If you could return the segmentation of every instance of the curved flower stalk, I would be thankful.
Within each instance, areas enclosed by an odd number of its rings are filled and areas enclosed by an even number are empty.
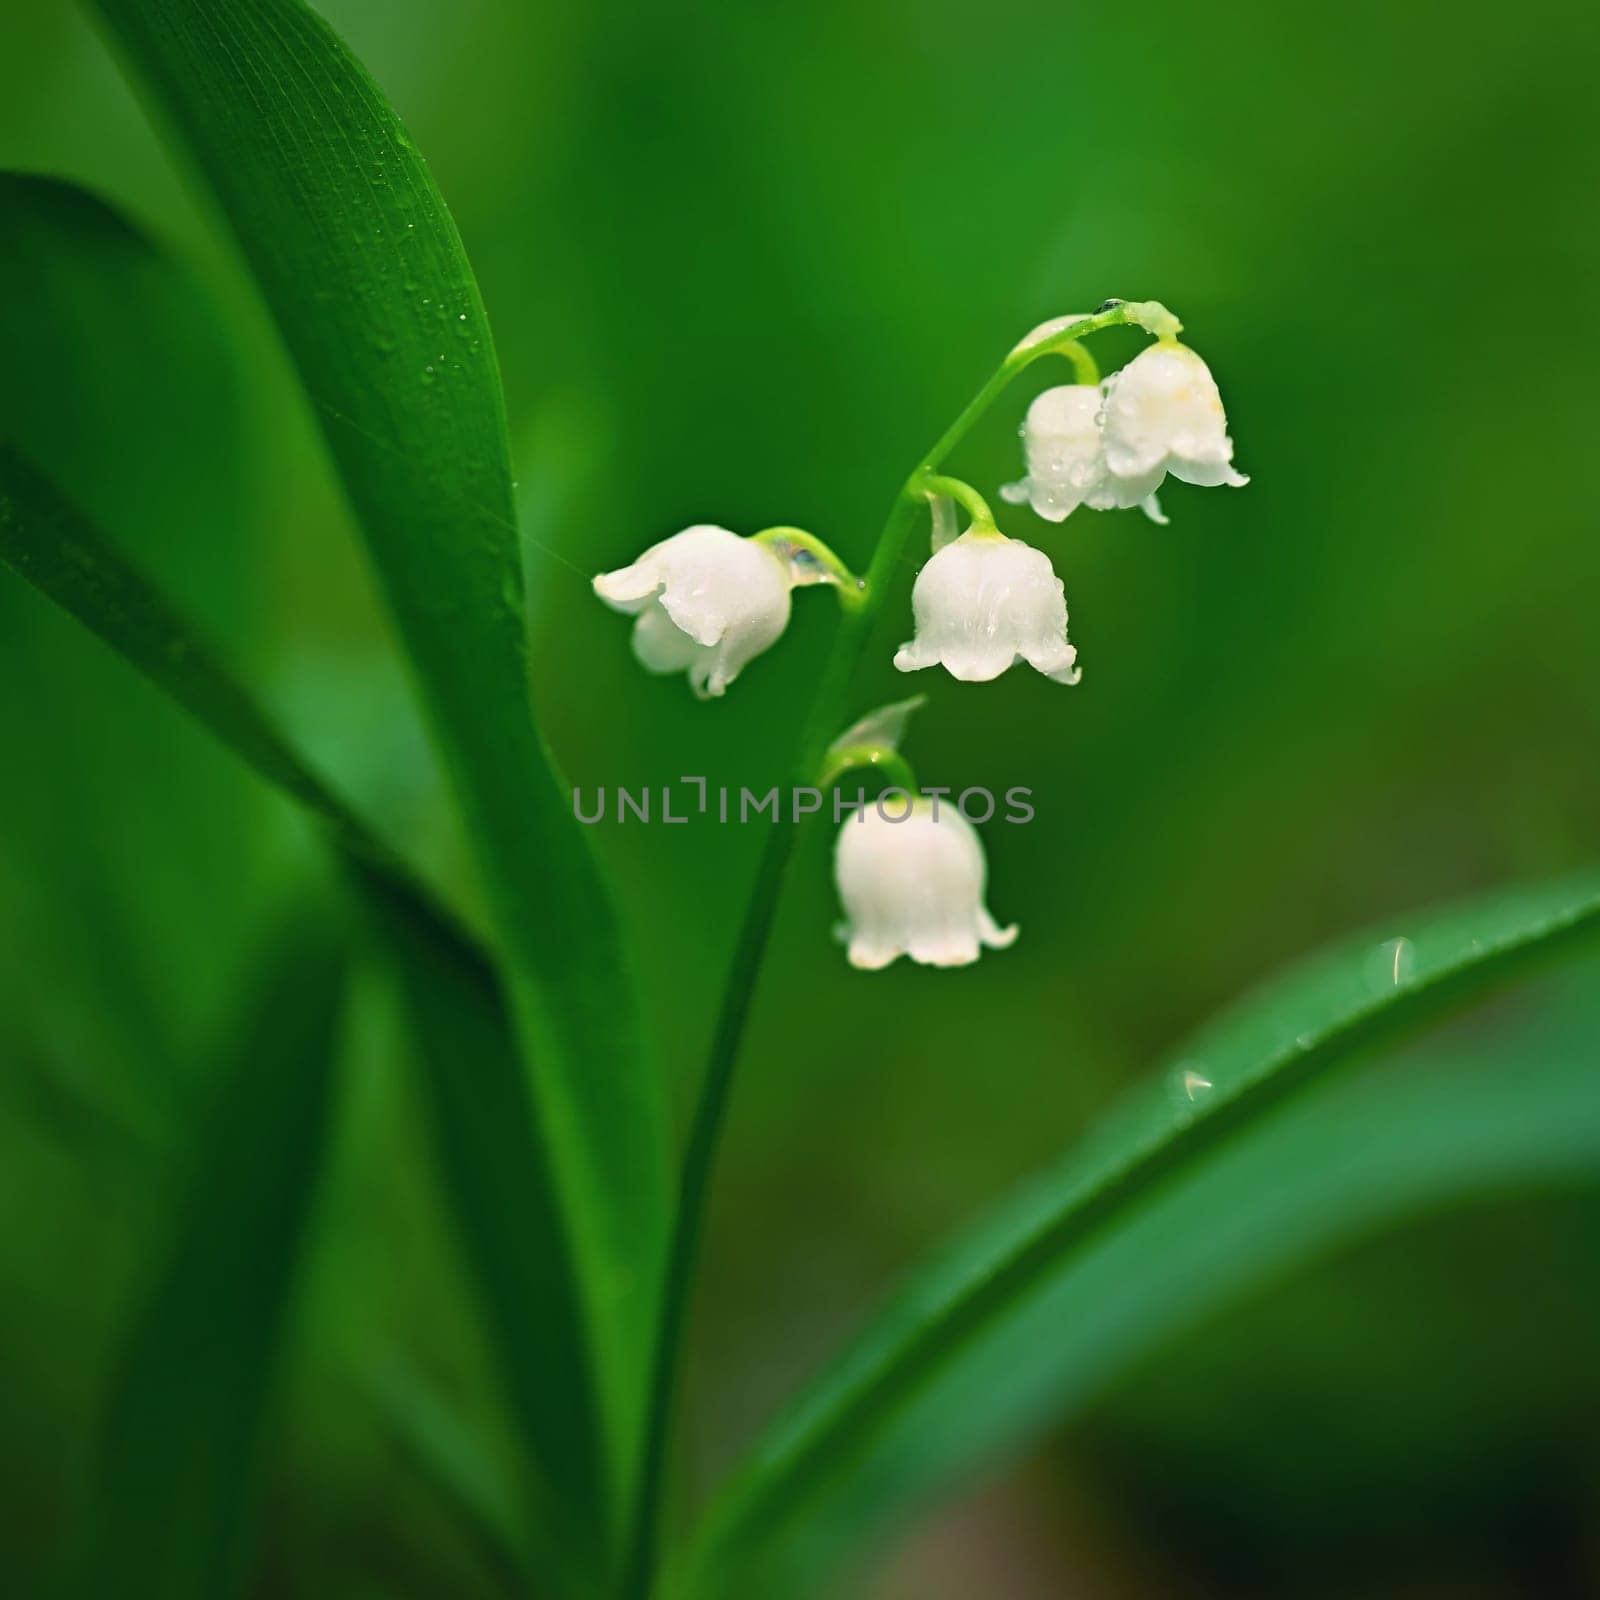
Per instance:
[[[851,770],[878,769],[895,784],[909,790],[916,789],[915,779],[898,749],[911,717],[927,703],[927,695],[918,695],[877,708],[840,733],[829,747],[817,778],[817,788],[829,789]]]
[[[615,609],[637,616],[632,640],[635,656],[648,671],[661,674],[685,671],[696,698],[719,698],[747,664],[779,639],[789,621],[791,588],[825,582],[837,584],[844,603],[853,603],[862,586],[819,540],[799,529],[773,528],[746,539],[716,525],[694,525],[648,548],[633,564],[593,579],[594,592]]]
[[[842,825],[835,850],[835,878],[846,920],[839,931],[851,965],[862,970],[881,970],[904,954],[920,964],[949,968],[976,962],[983,948],[1004,949],[1016,940],[1018,927],[1000,928],[983,903],[988,869],[977,832],[956,807],[919,795],[907,795],[898,815],[886,800],[864,807]]]
[[[1064,587],[1045,553],[1001,533],[981,497],[954,480],[930,479],[929,489],[963,490],[973,519],[967,531],[939,546],[916,578],[912,598],[916,635],[896,652],[894,666],[907,672],[942,664],[959,681],[990,681],[1018,662],[1026,662],[1053,681],[1070,685],[1080,681],[1075,649],[1068,641]]]

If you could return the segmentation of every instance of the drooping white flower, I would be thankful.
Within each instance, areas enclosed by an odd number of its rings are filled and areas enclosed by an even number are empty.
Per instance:
[[[615,609],[637,616],[632,642],[636,657],[647,670],[657,673],[686,671],[692,691],[700,698],[719,697],[747,663],[778,640],[790,617],[792,573],[790,565],[766,545],[714,525],[695,525],[649,548],[631,565],[593,579],[594,592]]]
[[[1227,433],[1227,421],[1218,388],[1205,362],[1190,348],[1169,340],[1149,347],[1105,381],[1101,434],[1107,488],[1121,505],[1138,504],[1155,491],[1168,473],[1183,481],[1202,486],[1242,486],[1249,480],[1232,467],[1233,444]]]
[[[966,681],[990,681],[1018,661],[1025,661],[1054,681],[1071,685],[1079,680],[1075,648],[1067,641],[1067,613],[1063,586],[1044,553],[992,530],[969,530],[937,551],[920,571],[911,594],[917,634],[895,654],[894,665],[905,672],[942,664],[955,678]]]
[[[852,967],[877,971],[904,954],[921,964],[952,967],[975,962],[984,947],[1006,948],[1017,938],[1017,927],[999,928],[984,905],[987,869],[979,835],[954,806],[919,797],[909,805],[892,799],[867,807],[842,825],[835,851],[835,878],[846,919],[840,930]]]
[[[1101,440],[1100,419],[1104,398],[1100,385],[1061,385],[1041,392],[1030,405],[1022,430],[1026,468],[1024,480],[1001,487],[1001,497],[1012,504],[1030,504],[1037,515],[1050,522],[1060,522],[1104,487],[1107,471]]]

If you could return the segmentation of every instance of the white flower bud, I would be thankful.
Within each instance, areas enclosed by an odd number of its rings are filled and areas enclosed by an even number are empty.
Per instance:
[[[1219,390],[1205,362],[1190,348],[1171,342],[1150,346],[1106,381],[1101,433],[1108,485],[1119,505],[1137,505],[1158,488],[1166,474],[1200,486],[1242,486],[1249,480],[1232,468],[1233,447]]]
[[[919,796],[901,821],[893,799],[884,801],[884,811],[871,805],[842,825],[835,852],[835,877],[846,920],[840,931],[852,967],[876,971],[905,954],[921,965],[954,966],[975,962],[983,947],[1006,948],[1017,938],[1017,927],[999,929],[984,905],[986,863],[979,835],[952,804],[934,805]]]
[[[1027,476],[1020,482],[1003,486],[1000,493],[1011,504],[1029,503],[1039,517],[1058,523],[1102,488],[1107,476],[1099,428],[1104,396],[1097,385],[1064,385],[1042,391],[1030,405],[1022,430]]]
[[[1080,678],[1074,647],[1067,641],[1067,613],[1063,586],[1046,555],[1024,543],[993,532],[968,530],[932,556],[916,578],[912,598],[917,636],[898,650],[893,663],[903,672],[941,664],[958,680],[991,681],[1020,659],[1056,682],[1073,685]]]
[[[776,641],[789,621],[792,574],[788,563],[763,544],[710,524],[690,527],[647,549],[632,565],[594,578],[594,591],[613,608],[639,617],[633,632],[633,652],[647,670],[657,673],[686,672],[693,692],[700,698],[720,696],[747,663]]]

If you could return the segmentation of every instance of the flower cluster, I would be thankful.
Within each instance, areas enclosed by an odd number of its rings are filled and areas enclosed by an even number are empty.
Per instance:
[[[1031,403],[1022,430],[1026,475],[1000,490],[1003,499],[1058,524],[1082,506],[1094,511],[1141,507],[1153,521],[1166,522],[1155,495],[1168,477],[1202,487],[1241,486],[1219,390],[1203,358],[1176,338],[1182,326],[1160,303],[1109,301],[1096,312],[1053,319],[1025,338],[952,433],[958,434],[1008,379],[1042,356],[1060,354],[1072,360],[1078,382],[1047,388]],[[802,530],[778,526],[744,538],[720,526],[695,525],[650,547],[630,565],[595,578],[594,590],[608,605],[635,616],[633,652],[649,672],[686,674],[696,697],[720,697],[748,663],[778,641],[789,621],[793,587],[831,584],[844,608],[866,618],[882,603],[883,578],[857,579],[822,541]],[[849,960],[858,967],[878,968],[905,954],[925,965],[960,965],[1012,942],[1016,929],[1000,930],[983,905],[985,866],[979,836],[958,812],[926,802],[896,749],[908,706],[896,706],[857,725],[830,748],[827,783],[853,767],[895,765],[908,774],[903,817],[865,810],[840,833],[835,874],[846,913]],[[1080,682],[1077,652],[1068,639],[1065,588],[1045,553],[1001,532],[983,495],[929,461],[907,482],[901,503],[922,501],[932,508],[932,552],[912,586],[913,637],[897,649],[892,664],[903,673],[939,666],[962,682],[988,682],[1020,663],[1063,686]],[[1157,339],[1104,382],[1080,339],[1117,323],[1138,325]],[[881,550],[873,572],[893,571]]]
[[[1103,383],[1066,385],[1045,390],[1031,405],[1022,431],[1027,476],[1001,490],[1002,497],[1012,504],[1029,504],[1039,517],[1059,523],[1081,505],[1097,511],[1142,506],[1154,520],[1164,521],[1154,497],[1167,475],[1198,486],[1242,486],[1249,481],[1232,467],[1233,448],[1218,387],[1204,361],[1192,350],[1173,339],[1148,348]]]

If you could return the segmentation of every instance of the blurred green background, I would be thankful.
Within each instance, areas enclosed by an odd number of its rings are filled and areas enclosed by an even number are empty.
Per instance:
[[[322,8],[395,101],[454,208],[489,305],[511,406],[535,624],[535,689],[548,737],[577,785],[776,782],[836,618],[825,598],[800,595],[790,633],[716,705],[640,672],[586,579],[690,521],[810,526],[861,567],[898,481],[1009,346],[1036,321],[1117,295],[1171,303],[1223,386],[1247,491],[1170,490],[1168,529],[1130,513],[1002,523],[1050,552],[1064,578],[1085,681],[1068,693],[1020,671],[984,688],[937,681],[907,748],[924,782],[1033,788],[1037,821],[988,831],[992,909],[1022,940],[965,972],[851,973],[833,942],[828,829],[812,829],[796,864],[744,1057],[696,1325],[695,1452],[705,1481],[932,1241],[1049,1156],[1218,1002],[1325,938],[1447,896],[1593,859],[1600,713],[1593,447],[1600,215],[1593,204],[1595,23],[1565,6],[1079,7],[1026,0],[825,0],[809,6],[327,0]],[[1577,1596],[1600,1592],[1600,1203],[1578,1176],[1555,1193],[1518,1190],[1384,1228],[1278,1273],[1149,1355],[1068,1428],[854,1575],[871,1596]],[[34,1595],[71,1545],[96,1402],[126,1297],[158,1246],[177,1148],[275,914],[322,862],[296,820],[108,655],[8,576],[0,593],[0,1193],[0,1588]],[[0,0],[0,166],[81,180],[173,248],[203,281],[215,316],[198,319],[139,274],[61,291],[104,303],[65,358],[30,300],[26,239],[0,250],[0,421],[197,610],[308,748],[470,903],[461,850],[368,574],[306,409],[240,267],[84,19],[66,5]],[[496,1596],[504,1576],[423,1487],[381,1419],[389,1373],[419,1374],[493,1436],[496,1402],[440,1210],[387,985],[367,974],[351,1015],[339,1146],[274,1437],[260,1595]],[[636,941],[663,1072],[688,1105],[760,828],[597,829]],[[953,464],[987,492],[1016,474],[1022,384]],[[897,601],[858,686],[861,709],[910,691],[888,662],[909,615]],[[1507,1066],[1551,995],[1540,989],[1491,1019]],[[1600,1030],[1593,967],[1560,992],[1583,1050]]]

